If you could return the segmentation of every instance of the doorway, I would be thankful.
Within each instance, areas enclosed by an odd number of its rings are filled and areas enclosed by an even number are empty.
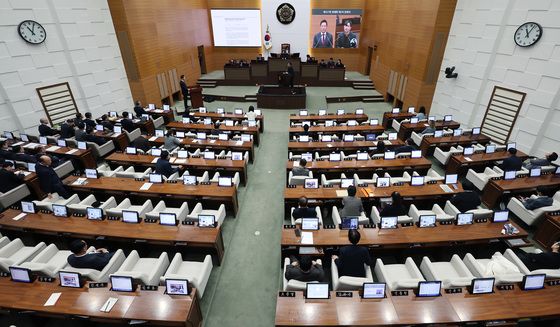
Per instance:
[[[373,54],[374,48],[370,46],[368,46],[367,60],[366,67],[365,75],[369,76],[370,75],[371,65]]]
[[[204,46],[202,45],[197,47],[198,51],[198,57],[200,68],[201,74],[207,74],[206,64],[205,59],[205,55]]]

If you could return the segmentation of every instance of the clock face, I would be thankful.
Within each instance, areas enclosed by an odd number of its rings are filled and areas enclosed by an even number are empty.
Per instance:
[[[31,20],[27,20],[20,23],[18,27],[18,32],[21,37],[27,42],[33,44],[39,44],[45,41],[46,37],[46,32],[43,26],[36,22]]]
[[[524,47],[528,47],[538,42],[542,35],[542,27],[538,23],[532,22],[527,22],[520,26],[516,31],[514,35],[514,39],[517,45]]]

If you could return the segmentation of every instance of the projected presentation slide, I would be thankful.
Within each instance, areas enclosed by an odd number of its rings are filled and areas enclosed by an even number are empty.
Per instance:
[[[261,34],[261,23],[260,10],[256,9],[211,9],[211,16],[214,44],[214,46],[233,47],[259,47],[262,45]]]
[[[362,9],[313,9],[312,12],[310,37],[312,48],[358,48],[359,44],[359,38],[361,27],[361,23]]]

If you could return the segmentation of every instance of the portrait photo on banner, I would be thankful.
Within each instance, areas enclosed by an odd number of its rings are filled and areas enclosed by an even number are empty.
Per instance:
[[[313,9],[312,12],[310,28],[310,43],[312,48],[358,48],[361,25],[362,9]]]

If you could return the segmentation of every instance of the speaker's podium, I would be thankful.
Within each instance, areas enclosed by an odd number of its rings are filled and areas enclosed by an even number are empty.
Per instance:
[[[260,108],[287,109],[299,109],[306,108],[306,90],[304,86],[287,87],[283,84],[278,86],[274,85],[264,85],[259,88],[257,95],[257,106]]]

